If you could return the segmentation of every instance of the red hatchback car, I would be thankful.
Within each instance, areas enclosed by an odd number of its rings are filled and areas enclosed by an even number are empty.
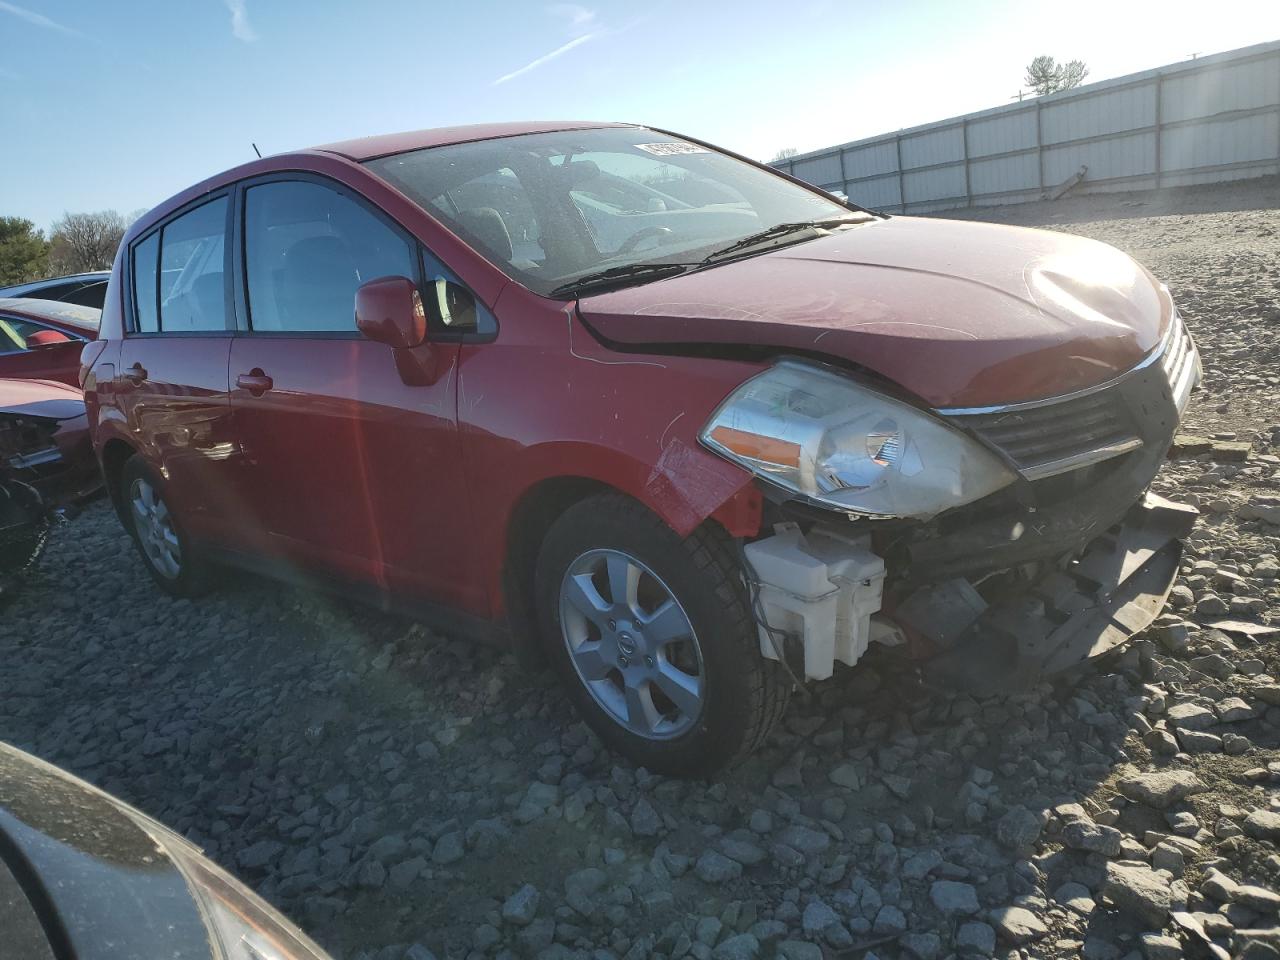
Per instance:
[[[98,309],[67,303],[38,299],[2,297],[0,301],[0,377],[11,378],[55,380],[78,389],[81,352],[84,344],[97,336],[100,313]]]
[[[702,774],[751,752],[781,713],[792,687],[856,663],[873,640],[925,657],[935,682],[1009,686],[1111,648],[1150,622],[1168,592],[1191,511],[1146,495],[1198,375],[1198,358],[1166,289],[1124,254],[1086,239],[1008,227],[878,215],[698,140],[635,125],[530,122],[375,137],[262,159],[202,182],[138,219],[115,261],[98,340],[84,349],[85,387],[94,443],[120,516],[157,583],[175,594],[196,591],[209,563],[228,563],[342,589],[550,657],[584,716],[608,743],[654,770]]]

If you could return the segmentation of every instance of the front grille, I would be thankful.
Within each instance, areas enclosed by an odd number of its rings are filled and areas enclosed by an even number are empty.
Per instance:
[[[1158,370],[1168,388],[1166,401],[1171,397],[1175,409],[1171,423],[1166,424],[1170,437],[1199,378],[1199,357],[1189,333],[1175,308],[1168,329],[1158,349],[1130,373],[1108,385],[1083,394],[998,410],[939,410],[960,428],[972,431],[1005,454],[1028,480],[1038,480],[1107,460],[1141,447],[1153,424],[1137,424],[1131,409],[1143,409],[1148,420],[1152,415],[1145,399],[1139,399],[1133,408],[1126,399],[1127,385],[1151,382],[1144,369]]]
[[[1006,455],[1026,478],[1033,480],[1051,476],[1117,456],[1141,446],[1142,440],[1128,408],[1116,386],[1081,396],[1024,408],[997,412],[953,415],[950,419],[960,427],[974,432]]]
[[[1180,415],[1185,410],[1191,391],[1198,379],[1198,357],[1191,337],[1180,317],[1176,315],[1160,361],[1171,389],[1175,404]]]

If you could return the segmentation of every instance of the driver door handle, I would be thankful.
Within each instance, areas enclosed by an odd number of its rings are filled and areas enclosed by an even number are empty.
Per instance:
[[[135,362],[131,367],[127,368],[123,372],[123,376],[132,383],[136,385],[141,383],[147,379],[148,375],[148,371],[142,367],[140,363]]]
[[[251,372],[239,374],[236,381],[237,387],[244,389],[254,396],[260,396],[273,388],[273,380],[259,368],[254,368]]]

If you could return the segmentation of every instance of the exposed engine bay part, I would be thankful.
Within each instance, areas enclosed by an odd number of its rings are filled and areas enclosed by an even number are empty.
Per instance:
[[[90,443],[84,400],[74,389],[63,384],[49,381],[0,379],[0,478],[7,476],[34,487],[45,500],[55,505],[78,503],[96,495],[102,490],[102,477]]]
[[[0,469],[0,607],[15,597],[17,582],[15,578],[31,566],[38,558],[47,539],[51,523],[50,513],[38,492],[29,485],[6,477]]]
[[[1164,604],[1177,573],[1182,538],[1190,533],[1199,511],[1149,493],[1119,521],[1091,541],[1079,555],[1062,566],[1049,569],[1026,588],[989,605],[956,636],[953,628],[929,631],[928,623],[941,623],[958,609],[957,592],[945,585],[921,588],[903,603],[903,619],[944,650],[924,666],[926,679],[939,685],[982,693],[1025,689],[1045,677],[1110,651],[1150,625]]]
[[[759,615],[765,621],[758,625],[762,655],[769,659],[782,660],[775,633],[799,638],[803,649],[804,677],[815,681],[832,676],[835,660],[852,667],[865,652],[873,634],[870,617],[880,609],[885,570],[884,561],[869,549],[869,537],[849,538],[821,529],[805,535],[796,524],[778,524],[773,536],[745,545],[746,556],[755,573]],[[898,637],[890,630],[876,632],[892,642]]]
[[[20,576],[38,560],[54,522],[61,515],[60,500],[70,502],[79,491],[97,489],[101,483],[84,428],[84,405],[69,388],[57,383],[0,380],[0,605],[15,597]],[[58,496],[70,492],[74,496]]]
[[[894,610],[894,621],[942,647],[950,647],[983,615],[989,605],[977,588],[966,579],[956,578],[918,589]]]

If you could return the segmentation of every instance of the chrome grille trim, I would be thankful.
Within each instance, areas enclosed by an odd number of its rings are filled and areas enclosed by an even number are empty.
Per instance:
[[[1129,452],[1144,446],[1141,438],[1133,437],[1120,442],[1090,449],[1062,459],[1024,467],[1020,471],[1029,480],[1038,480],[1095,464]]]
[[[1162,360],[1162,365],[1171,388],[1172,393],[1180,418],[1186,408],[1192,390],[1200,378],[1200,362],[1193,340],[1184,325],[1180,324],[1174,341]]]

